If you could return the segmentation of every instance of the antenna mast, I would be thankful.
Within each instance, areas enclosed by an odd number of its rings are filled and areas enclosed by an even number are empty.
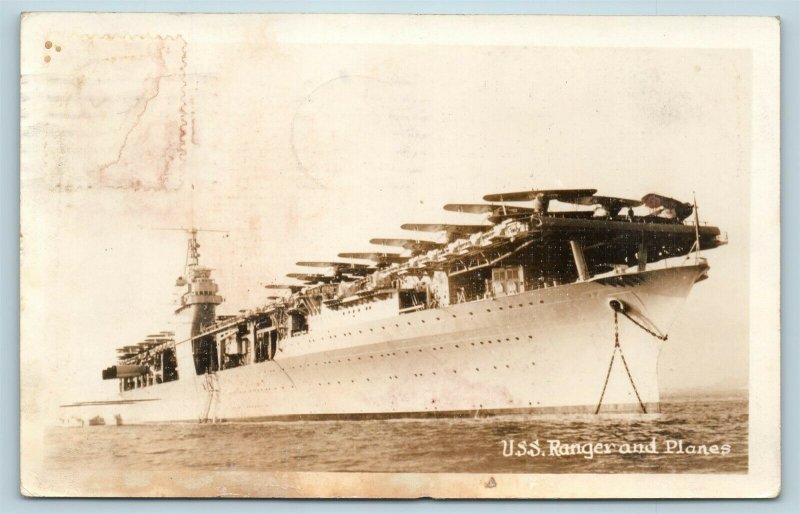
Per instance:
[[[200,253],[199,252],[200,245],[197,238],[197,232],[215,232],[228,234],[228,230],[201,229],[193,226],[190,228],[181,227],[171,228],[157,228],[154,230],[179,231],[189,234],[185,263],[185,269],[184,274],[188,276],[191,269],[196,268],[199,264]]]
[[[700,253],[699,223],[699,216],[695,193],[693,190],[693,206],[695,222],[695,250],[696,248],[695,257],[695,264],[699,263]]]

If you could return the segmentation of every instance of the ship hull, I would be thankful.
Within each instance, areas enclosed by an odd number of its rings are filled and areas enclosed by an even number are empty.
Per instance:
[[[620,275],[530,291],[511,296],[488,299],[364,322],[293,337],[283,341],[274,360],[197,376],[191,366],[190,344],[178,344],[180,380],[125,392],[112,404],[73,407],[84,416],[103,416],[120,420],[125,424],[169,421],[274,420],[348,418],[452,417],[526,413],[590,413],[627,412],[652,414],[659,412],[658,357],[664,342],[658,336],[666,333],[692,287],[708,269],[704,263]],[[609,304],[615,299],[625,307],[627,315],[616,314]]]

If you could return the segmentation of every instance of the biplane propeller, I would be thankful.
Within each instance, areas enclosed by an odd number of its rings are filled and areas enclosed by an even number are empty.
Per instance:
[[[484,195],[483,200],[491,202],[504,202],[509,201],[514,202],[529,201],[533,201],[533,208],[536,213],[545,214],[548,209],[550,200],[555,200],[567,203],[574,203],[576,199],[593,196],[597,191],[596,189],[562,189],[558,190],[534,190],[517,192],[503,193]]]
[[[666,217],[672,217],[673,214],[678,221],[682,221],[690,216],[694,212],[694,208],[692,204],[687,202],[682,202],[673,198],[660,195],[654,193],[650,193],[642,197],[642,201],[644,205],[651,209],[658,211],[658,214],[666,213]]]
[[[428,251],[441,248],[445,246],[444,244],[433,241],[412,239],[392,238],[372,238],[369,242],[376,245],[387,246],[401,247],[412,252],[412,254],[419,254],[428,252]]]
[[[396,253],[368,252],[344,252],[338,254],[338,257],[345,258],[370,260],[377,263],[379,267],[395,263],[403,263],[410,258]]]
[[[638,200],[615,197],[599,196],[594,195],[576,199],[573,203],[580,205],[588,206],[595,205],[600,207],[604,213],[602,212],[599,214],[611,217],[616,217],[623,208],[632,208],[641,206],[643,202]]]
[[[448,242],[476,233],[483,232],[491,228],[491,226],[482,224],[476,225],[439,224],[420,224],[412,223],[401,225],[401,229],[406,230],[424,232],[440,232],[446,234]]]
[[[448,211],[472,214],[488,214],[487,220],[495,224],[499,223],[506,219],[512,218],[521,218],[529,216],[536,212],[533,208],[514,206],[509,206],[501,204],[445,204],[444,209]]]

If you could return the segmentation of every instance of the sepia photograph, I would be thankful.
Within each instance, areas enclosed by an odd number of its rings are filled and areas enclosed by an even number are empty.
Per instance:
[[[780,491],[780,357],[779,20],[765,17],[642,17],[419,15],[28,13],[21,16],[21,342],[21,493],[26,496],[95,497],[518,498],[775,497]]]

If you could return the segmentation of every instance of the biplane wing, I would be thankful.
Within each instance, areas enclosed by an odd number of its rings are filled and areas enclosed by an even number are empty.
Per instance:
[[[376,270],[375,268],[366,264],[342,262],[307,261],[296,262],[296,265],[304,267],[317,267],[333,269],[336,274],[364,276]]]
[[[694,209],[693,204],[686,202],[682,202],[673,198],[660,195],[654,193],[650,193],[642,197],[642,201],[644,205],[651,209],[659,209],[663,211],[672,211],[675,213],[675,217],[681,222],[693,213]]]
[[[508,216],[531,214],[535,213],[534,209],[527,207],[509,206],[498,204],[445,204],[444,209],[448,211],[475,214],[490,214],[493,216],[510,215]]]
[[[483,197],[484,200],[492,202],[497,201],[501,202],[510,201],[514,202],[523,201],[531,201],[535,212],[540,214],[547,213],[550,201],[555,200],[568,203],[573,203],[577,199],[594,195],[597,189],[563,189],[561,190],[535,190],[506,193],[490,194]]]
[[[485,201],[493,202],[497,201],[501,202],[508,201],[531,201],[539,199],[556,200],[571,203],[575,199],[594,195],[598,191],[595,189],[562,189],[558,190],[535,190],[505,193],[490,194],[483,197]]]
[[[387,264],[394,263],[401,263],[406,261],[410,258],[394,253],[368,252],[344,252],[338,254],[338,257],[345,258],[370,260],[379,263]]]
[[[471,234],[486,231],[492,227],[488,225],[467,225],[445,224],[420,224],[412,223],[401,225],[401,229],[405,230],[427,232],[444,232],[450,234]]]
[[[336,282],[340,280],[340,278],[334,276],[318,274],[290,273],[285,276],[306,282],[310,284],[327,283],[331,283]]]
[[[266,284],[268,285],[263,286],[268,289],[282,289],[291,291],[291,293],[296,293],[303,289],[304,286],[298,285],[271,284]]]
[[[511,206],[499,204],[448,204],[443,207],[447,211],[473,214],[488,214],[487,220],[494,224],[500,223],[506,219],[515,218],[521,218],[529,216],[536,212],[535,209],[527,207]]]
[[[396,238],[375,238],[370,240],[371,244],[386,246],[393,246],[400,247],[413,252],[426,252],[430,250],[441,248],[445,246],[443,243],[439,243],[434,241]]]

